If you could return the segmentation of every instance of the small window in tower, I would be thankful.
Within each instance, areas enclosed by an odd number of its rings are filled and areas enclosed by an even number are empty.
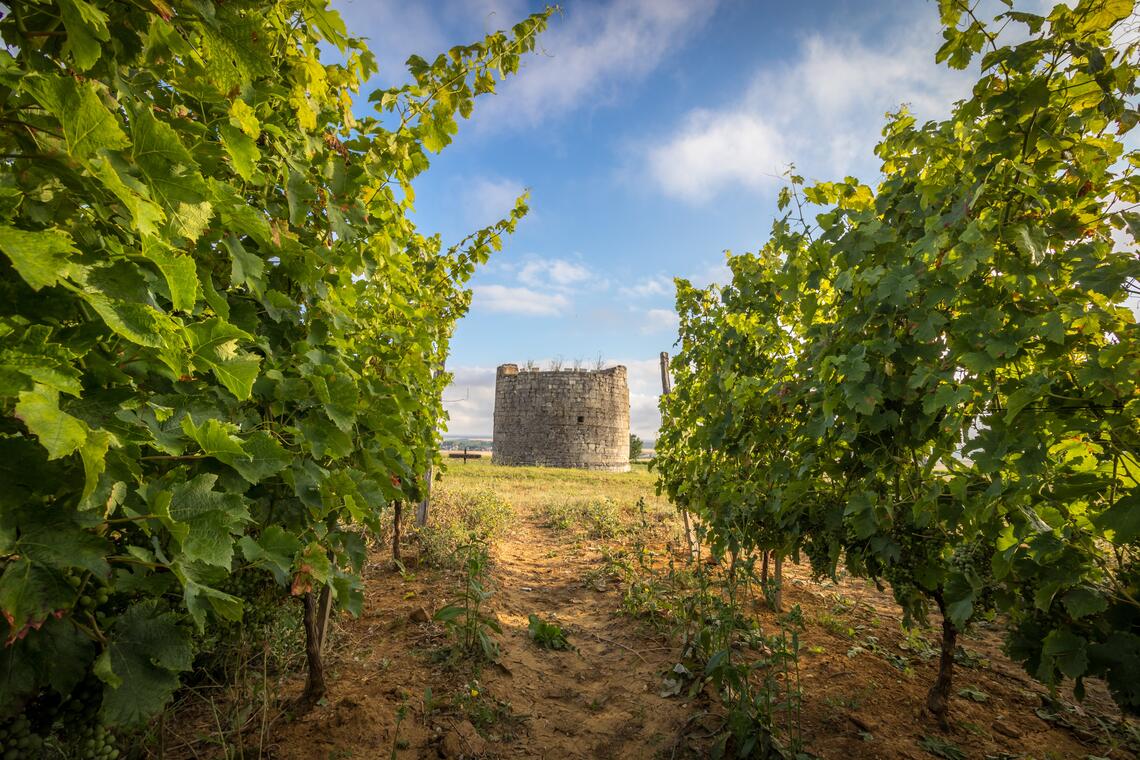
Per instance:
[[[579,423],[583,423],[584,421],[584,416],[578,416],[577,418],[577,422]]]

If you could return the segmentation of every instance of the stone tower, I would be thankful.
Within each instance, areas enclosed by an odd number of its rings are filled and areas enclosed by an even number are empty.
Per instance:
[[[497,370],[494,416],[493,463],[507,465],[535,465],[613,471],[629,471],[629,433],[630,411],[626,366],[617,366],[602,370],[519,371],[516,364],[503,364]]]

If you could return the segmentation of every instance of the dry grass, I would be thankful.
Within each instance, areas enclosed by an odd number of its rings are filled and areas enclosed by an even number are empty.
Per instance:
[[[412,529],[420,543],[423,560],[436,567],[456,568],[462,564],[464,555],[461,548],[473,542],[492,542],[513,522],[514,514],[510,503],[490,488],[473,488],[468,484],[458,487],[449,482],[441,484],[433,490],[428,526]]]
[[[568,545],[577,545],[582,540],[613,540],[624,544],[639,534],[645,540],[651,535],[664,544],[681,544],[682,529],[676,508],[664,497],[656,495],[656,476],[643,464],[634,464],[629,472],[621,473],[542,467],[499,466],[485,459],[465,463],[452,461],[439,479],[442,488],[453,494],[476,494],[491,491],[511,506],[516,516],[532,514],[540,516],[545,525],[562,533]]]
[[[469,491],[491,489],[516,508],[540,508],[552,500],[579,499],[610,499],[622,506],[635,506],[639,498],[644,498],[647,509],[652,512],[664,509],[673,511],[665,497],[657,497],[655,489],[656,476],[642,463],[635,463],[629,473],[619,473],[540,467],[513,467],[494,465],[487,458],[466,462],[448,461],[439,481],[454,491]]]

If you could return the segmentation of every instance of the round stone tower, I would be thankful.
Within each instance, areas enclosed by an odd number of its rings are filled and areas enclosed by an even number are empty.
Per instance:
[[[626,366],[617,366],[602,370],[519,371],[516,364],[504,364],[497,368],[492,462],[505,465],[534,465],[612,471],[629,471],[629,432],[630,410]]]

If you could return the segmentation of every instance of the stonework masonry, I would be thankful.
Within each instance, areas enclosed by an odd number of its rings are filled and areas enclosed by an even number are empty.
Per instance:
[[[498,366],[496,382],[492,462],[506,465],[532,465],[612,471],[628,471],[630,410],[626,367],[620,366],[594,371],[572,370],[541,371],[519,370],[515,363]]]

